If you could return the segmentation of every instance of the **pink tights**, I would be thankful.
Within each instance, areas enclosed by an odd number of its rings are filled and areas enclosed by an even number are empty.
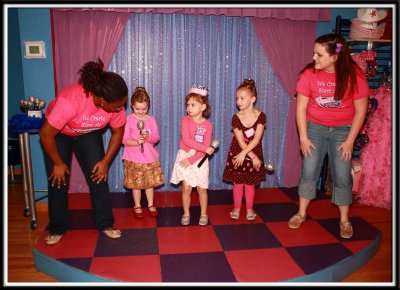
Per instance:
[[[235,184],[234,183],[233,188],[234,207],[240,209],[241,207],[242,200],[243,194],[243,189],[245,193],[246,206],[246,209],[252,209],[253,207],[255,191],[255,187],[254,185],[240,184]]]

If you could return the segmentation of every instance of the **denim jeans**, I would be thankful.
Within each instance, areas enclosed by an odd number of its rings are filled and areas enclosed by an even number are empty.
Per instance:
[[[320,175],[321,170],[326,153],[328,153],[329,162],[333,186],[332,201],[334,204],[343,206],[352,204],[352,188],[351,165],[351,160],[340,159],[342,154],[342,150],[337,151],[337,149],[346,139],[351,127],[350,125],[331,127],[324,126],[308,121],[307,126],[308,137],[315,146],[315,149],[311,148],[312,157],[303,158],[303,169],[298,190],[299,196],[311,200],[316,197],[316,188]]]
[[[95,164],[103,158],[105,154],[102,136],[103,130],[93,132],[80,136],[69,136],[59,133],[55,138],[59,154],[66,165],[71,170],[72,153],[74,152],[84,174],[89,187],[94,218],[96,226],[101,231],[106,229],[114,224],[114,219],[111,205],[108,181],[102,181],[98,183],[92,181],[90,177]],[[51,185],[51,181],[48,182],[48,195],[49,223],[48,228],[50,233],[55,234],[64,234],[68,227],[68,193],[70,176],[66,173],[66,185],[61,185],[60,188]],[[49,177],[53,169],[53,163],[46,153],[44,155],[47,174]]]

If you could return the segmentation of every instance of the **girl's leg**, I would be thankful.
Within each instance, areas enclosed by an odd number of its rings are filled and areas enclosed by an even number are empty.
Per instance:
[[[256,216],[255,212],[253,208],[254,203],[255,187],[254,185],[249,185],[245,184],[244,186],[245,190],[246,208],[246,219],[249,220],[255,220]]]
[[[241,206],[242,202],[243,194],[244,184],[234,184],[233,186],[233,190],[234,208],[239,211],[240,211]]]
[[[188,185],[187,185],[185,181],[182,181],[182,202],[184,214],[182,215],[189,217],[190,215],[190,211],[191,197],[192,187]]]
[[[197,186],[197,190],[199,195],[199,199],[201,210],[200,216],[207,216],[207,212],[208,198],[208,194],[207,189],[202,188],[198,187]]]
[[[255,186],[253,185],[249,185],[245,184],[244,186],[245,190],[246,208],[247,210],[252,209],[253,209],[254,202],[255,190]]]
[[[152,217],[155,217],[159,215],[159,213],[157,209],[154,205],[154,188],[149,188],[145,190],[147,201],[149,213]]]
[[[132,192],[132,194],[134,202],[134,215],[137,219],[141,219],[144,218],[144,214],[142,209],[141,206],[141,190],[139,189],[133,189]]]
[[[134,202],[134,206],[135,212],[142,212],[142,210],[137,208],[141,208],[141,190],[139,189],[133,189],[132,192],[132,194]]]
[[[149,188],[145,190],[147,201],[147,202],[149,208],[153,206],[154,206],[154,188]]]

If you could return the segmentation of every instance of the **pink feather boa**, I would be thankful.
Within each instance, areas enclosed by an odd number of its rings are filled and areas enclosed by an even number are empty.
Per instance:
[[[391,105],[392,93],[391,89],[379,87],[376,91],[376,98],[378,102],[378,106],[376,111],[368,114],[367,125],[367,134],[369,138],[369,142],[362,149],[360,153],[360,159],[362,171],[359,187],[359,203],[363,205],[368,205],[376,207],[390,209],[392,202],[392,124],[392,110]]]

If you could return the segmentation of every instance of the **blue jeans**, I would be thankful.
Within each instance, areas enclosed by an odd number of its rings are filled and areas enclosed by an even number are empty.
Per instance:
[[[55,138],[59,154],[66,165],[71,169],[72,153],[74,152],[84,174],[90,190],[91,200],[94,215],[94,219],[97,229],[103,231],[114,224],[114,219],[111,204],[108,182],[102,181],[100,183],[94,182],[90,179],[94,165],[103,158],[105,154],[102,136],[103,131],[99,130],[80,136],[69,136],[59,133]],[[50,180],[48,183],[48,198],[49,220],[48,228],[50,233],[55,234],[63,234],[67,231],[68,225],[68,193],[70,176],[66,173],[66,185],[61,185],[59,189],[56,185],[52,186]],[[44,155],[47,174],[49,177],[53,169],[53,163],[46,153]]]
[[[339,146],[346,140],[351,127],[350,125],[331,127],[324,126],[308,121],[307,124],[308,137],[317,149],[311,148],[312,157],[303,158],[303,169],[298,190],[299,196],[311,200],[316,197],[316,188],[320,175],[321,170],[326,153],[328,153],[328,157],[333,185],[332,202],[337,205],[343,206],[350,205],[353,199],[352,190],[351,160],[340,159],[342,154],[342,150],[336,151]]]

